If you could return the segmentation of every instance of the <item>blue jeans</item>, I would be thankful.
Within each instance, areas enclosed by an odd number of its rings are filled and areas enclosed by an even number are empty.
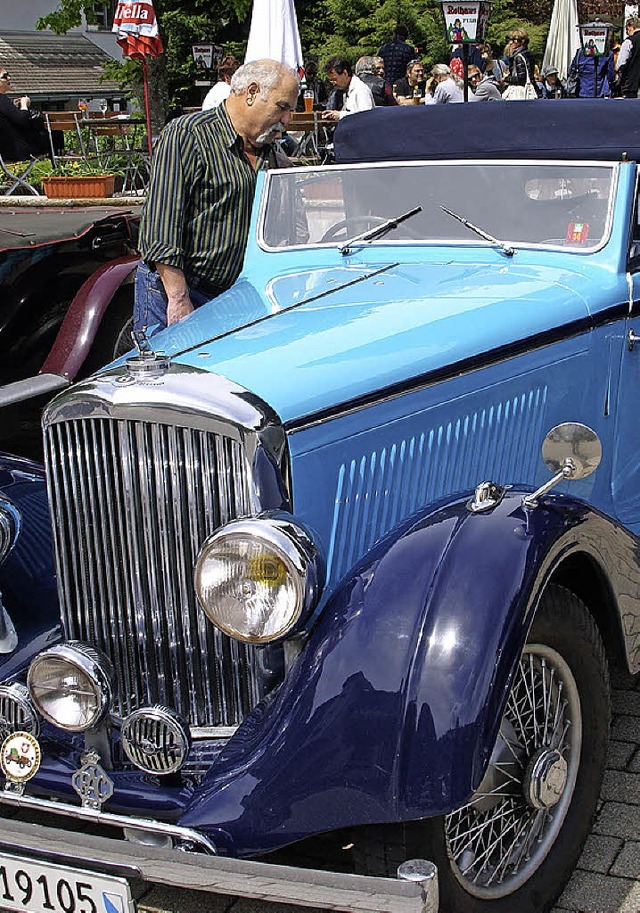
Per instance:
[[[133,331],[140,330],[146,328],[148,337],[167,327],[167,296],[159,274],[142,261],[138,266],[136,271],[133,316]],[[189,292],[192,303],[197,308],[211,299],[212,295],[190,288]]]

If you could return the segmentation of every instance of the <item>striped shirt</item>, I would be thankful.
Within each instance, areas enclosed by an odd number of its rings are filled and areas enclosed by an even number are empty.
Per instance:
[[[224,103],[217,108],[176,118],[165,127],[154,150],[151,177],[141,222],[139,247],[143,260],[149,264],[160,263],[178,268],[184,272],[188,285],[193,288],[214,287],[218,292],[231,286],[241,271],[248,234],[257,175],[243,150],[243,141],[232,125]],[[266,145],[257,152],[256,169],[276,167],[274,146]]]

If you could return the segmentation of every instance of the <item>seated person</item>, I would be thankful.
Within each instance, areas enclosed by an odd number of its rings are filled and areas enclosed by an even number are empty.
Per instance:
[[[407,66],[407,72],[405,77],[399,80],[394,86],[394,94],[399,105],[413,104],[415,99],[420,100],[424,99],[426,90],[426,83],[424,66],[420,60],[411,60]]]
[[[305,78],[306,88],[301,88],[296,108],[297,112],[304,112],[304,95],[305,89],[313,92],[314,98],[313,106],[315,110],[320,110],[325,108],[329,97],[329,93],[326,85],[323,79],[318,75],[318,59],[314,54],[305,58],[304,62]]]
[[[30,110],[30,100],[28,96],[22,96],[11,101],[7,96],[10,86],[10,75],[5,68],[0,66],[0,153],[5,161],[12,162],[27,160],[31,157],[45,153],[49,150],[48,136],[41,116]]]

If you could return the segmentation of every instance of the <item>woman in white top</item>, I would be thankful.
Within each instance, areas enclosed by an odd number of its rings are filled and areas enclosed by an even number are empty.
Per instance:
[[[205,97],[202,106],[202,110],[208,110],[216,107],[224,101],[230,94],[230,82],[233,75],[240,65],[236,58],[230,55],[223,58],[217,68],[219,81],[211,88]]]

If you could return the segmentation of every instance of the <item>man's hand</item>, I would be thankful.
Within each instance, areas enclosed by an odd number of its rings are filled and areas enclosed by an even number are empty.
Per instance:
[[[193,305],[188,295],[177,299],[168,298],[167,311],[167,324],[170,325],[182,319],[192,313],[194,309]]]
[[[322,119],[325,120],[336,121],[340,119],[340,112],[333,110],[327,110],[322,113]]]
[[[189,315],[194,309],[184,275],[180,269],[162,264],[157,262],[156,267],[166,293],[168,301],[167,310],[167,324],[171,325]]]

